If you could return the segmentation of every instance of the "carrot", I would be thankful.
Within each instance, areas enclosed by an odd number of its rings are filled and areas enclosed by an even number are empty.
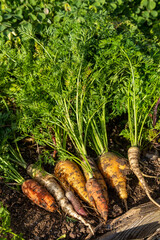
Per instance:
[[[149,188],[140,170],[139,165],[140,155],[140,151],[138,147],[130,147],[128,150],[128,157],[131,169],[137,177],[140,183],[146,194],[152,203],[153,202],[156,206],[160,207],[160,205],[155,201],[154,200],[151,196],[149,190]]]
[[[51,194],[43,187],[34,180],[30,179],[23,182],[21,189],[22,187],[22,192],[33,202],[40,207],[45,209],[45,210],[50,212],[54,212],[57,208],[55,201],[55,200]]]
[[[120,198],[124,201],[126,209],[127,209],[127,200],[128,196],[127,191],[125,171],[127,172],[128,171],[128,167],[125,159],[119,157],[115,154],[111,152],[107,152],[107,153],[102,154],[98,161],[98,166],[101,172],[108,183],[110,185],[114,188],[115,188],[118,193]]]
[[[77,79],[77,87],[76,91],[75,102],[71,101],[71,99],[66,99],[62,97],[62,101],[64,106],[63,109],[63,113],[58,120],[58,126],[60,122],[62,127],[66,132],[75,148],[79,157],[73,156],[73,154],[70,154],[72,159],[80,164],[83,170],[85,169],[89,174],[89,178],[86,184],[90,182],[93,177],[93,171],[87,158],[87,151],[86,147],[88,130],[90,122],[94,115],[87,106],[84,110],[84,103],[86,103],[85,99],[87,90],[90,88],[90,83],[87,87],[86,84],[81,86],[80,78],[80,74],[82,69],[80,65],[79,72],[79,76]],[[98,202],[96,203],[97,198],[91,197],[89,199],[87,192],[86,193],[85,179],[82,173],[80,175],[76,167],[71,166],[63,167],[63,165],[66,161],[63,163],[61,163],[61,171],[57,170],[59,176],[66,179],[70,183],[72,187],[83,200],[89,203],[92,207],[98,206]],[[105,205],[108,210],[107,202],[103,194],[102,189],[100,192],[103,196],[103,200],[105,200]],[[103,212],[104,208],[99,211],[101,213]],[[83,185],[82,182],[82,175],[83,177]],[[94,177],[95,183],[97,181]],[[98,184],[100,190],[100,184],[96,183]],[[94,191],[90,192],[91,195]],[[106,216],[103,218],[106,219]],[[55,173],[56,175],[56,170]]]
[[[71,186],[67,183],[65,179],[62,179],[60,183],[61,187],[62,186],[66,193],[65,194],[65,195],[67,198],[71,203],[73,207],[77,213],[83,216],[87,216],[88,215],[86,211],[84,209],[78,197],[76,197],[74,192],[71,188]]]
[[[108,215],[108,205],[109,201],[108,194],[108,190],[104,179],[102,175],[96,165],[93,159],[89,158],[87,158],[92,170],[92,174],[88,172],[84,169],[83,170],[85,176],[87,181],[86,183],[86,187],[89,198],[94,204],[96,209],[104,220],[107,221]]]
[[[108,215],[108,205],[101,189],[101,186],[100,185],[95,178],[89,178],[86,184],[87,191],[89,196],[90,199],[91,197],[91,200],[95,202],[96,206],[98,211],[105,221],[107,221]]]
[[[59,182],[64,182],[64,178],[74,190],[80,197],[83,200],[89,204],[90,206],[95,207],[94,203],[91,201],[90,200],[87,193],[85,183],[86,185],[85,179],[80,169],[77,164],[68,160],[64,160],[66,161],[59,161],[56,165],[54,171],[55,176],[61,181]]]
[[[31,177],[35,179],[42,185],[47,188],[47,189],[56,199],[63,211],[67,214],[77,219],[83,223],[84,225],[88,226],[92,234],[94,234],[94,231],[89,223],[88,223],[76,212],[74,210],[72,206],[68,201],[68,200],[65,195],[63,190],[59,184],[58,184],[53,175],[48,173],[42,169],[41,169],[37,167],[32,164],[27,167],[27,165],[21,155],[20,155],[17,156],[17,153],[11,148],[11,149],[13,156],[16,156],[18,157],[11,159],[15,162],[20,165],[27,170],[27,172]],[[11,171],[12,174],[9,174],[15,178],[13,179],[17,179],[17,182],[20,183],[24,180],[23,179],[20,175],[12,166],[13,165],[9,165],[11,169],[8,170],[8,175]],[[82,206],[80,209],[80,204],[76,206],[78,207],[77,208],[82,215],[86,216],[88,214],[83,210]],[[77,197],[75,202],[74,200],[74,204],[78,201]],[[68,197],[71,198],[71,194],[68,194]],[[68,188],[68,186],[64,186],[67,188]],[[13,174],[12,172],[14,172],[14,176]],[[72,198],[73,200],[73,196],[72,194]],[[1,157],[0,159],[1,161]]]
[[[109,203],[108,190],[106,183],[103,176],[102,175],[98,168],[93,159],[89,158],[88,161],[90,162],[93,172],[93,176],[96,180],[97,178],[97,180],[101,187],[101,189],[106,200],[107,204]],[[85,169],[83,170],[86,180],[87,181],[88,181],[90,177],[89,178],[89,174]]]
[[[72,206],[68,201],[68,200],[65,196],[64,192],[60,185],[58,184],[53,175],[48,173],[42,169],[37,168],[39,167],[33,166],[32,164],[28,166],[27,171],[27,172],[31,177],[35,179],[41,184],[46,187],[49,192],[55,197],[58,203],[64,212],[68,215],[79,220],[80,221],[85,225],[89,227],[90,231],[94,234],[94,232],[90,224],[85,221],[80,215],[75,212]]]
[[[67,198],[72,204],[72,205],[77,213],[78,213],[83,216],[87,216],[88,215],[87,213],[82,206],[82,205],[79,199],[77,198],[79,197],[76,197],[73,191],[66,191],[66,194],[65,195]]]
[[[2,159],[0,156],[0,165],[1,171],[2,169],[4,173],[4,177],[8,180],[13,180],[19,184],[21,185],[22,191],[29,199],[40,207],[41,207],[48,211],[53,212],[57,209],[57,205],[56,205],[54,197],[43,187],[38,183],[34,180],[32,180],[30,179],[25,181],[25,180],[21,175],[15,168],[13,164],[8,160]]]
[[[66,180],[82,199],[88,203],[93,207],[98,210],[98,211],[104,219],[105,221],[107,220],[108,208],[108,196],[107,194],[107,199],[106,201],[106,196],[104,196],[104,186],[102,187],[99,183],[96,178],[92,178],[89,173],[87,174],[86,172],[87,179],[87,183],[85,183],[85,181],[84,177],[77,164],[68,160],[64,161],[60,161],[56,164],[54,172],[55,176],[62,182],[63,182],[65,178]],[[90,186],[90,179],[94,179],[94,186],[98,186],[99,188],[99,198],[103,199],[103,204],[99,205],[99,199],[91,195],[94,194],[94,190],[88,192],[88,187],[87,189],[88,183]],[[86,171],[83,168],[84,172]],[[97,185],[95,183],[97,181]],[[103,178],[102,175],[101,178]]]

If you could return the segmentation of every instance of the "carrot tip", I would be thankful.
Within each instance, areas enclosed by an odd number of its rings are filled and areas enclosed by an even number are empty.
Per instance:
[[[127,200],[125,199],[123,199],[126,211],[128,211],[128,207]]]

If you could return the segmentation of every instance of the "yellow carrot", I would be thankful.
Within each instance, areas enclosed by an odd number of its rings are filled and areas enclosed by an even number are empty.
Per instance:
[[[80,198],[86,202],[91,206],[94,207],[94,203],[90,201],[86,190],[86,185],[85,187],[86,182],[82,172],[77,164],[71,161],[67,160],[63,161],[59,161],[56,165],[54,171],[55,176],[62,182],[64,181],[64,180],[68,182],[69,184],[80,197]]]
[[[101,172],[108,183],[110,185],[117,190],[118,193],[120,198],[123,199],[127,209],[127,206],[126,201],[128,197],[127,190],[126,181],[126,177],[124,173],[128,171],[128,167],[126,163],[126,160],[117,156],[116,154],[109,152],[102,154],[98,161],[98,166]]]

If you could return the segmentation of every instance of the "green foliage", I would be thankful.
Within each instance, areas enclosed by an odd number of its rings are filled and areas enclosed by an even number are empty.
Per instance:
[[[64,117],[67,109],[75,130],[76,137],[80,132],[82,142],[86,145],[86,136],[91,127],[87,123],[93,116],[98,128],[97,136],[102,136],[98,139],[103,141],[105,124],[111,118],[127,113],[128,85],[130,79],[130,66],[121,49],[125,51],[132,63],[136,81],[136,98],[138,111],[146,114],[159,94],[159,60],[160,54],[158,37],[153,39],[150,34],[158,18],[153,11],[159,12],[159,1],[127,1],[124,5],[124,0],[116,1],[90,1],[72,0],[67,3],[60,1],[35,1],[25,1],[21,0],[9,1],[3,0],[1,4],[1,26],[3,26],[5,15],[9,13],[7,23],[11,24],[1,31],[0,56],[2,60],[0,64],[0,89],[2,112],[0,116],[1,126],[8,125],[5,129],[0,128],[2,139],[2,144],[13,141],[15,133],[18,138],[32,136],[39,145],[52,144],[52,133],[56,130],[57,118],[65,123],[68,121]],[[51,162],[50,155],[45,153],[44,162]],[[144,127],[151,128],[151,121],[148,117]],[[78,113],[78,119],[83,123],[81,127],[76,124],[77,118],[74,111]],[[77,81],[79,77],[79,94],[77,102]],[[105,104],[105,117],[102,118],[102,108]],[[145,17],[144,11],[149,12],[149,17]],[[108,144],[105,135],[105,149]],[[128,136],[126,127],[124,136]],[[149,21],[153,22],[148,28]],[[81,98],[83,98],[83,112]],[[142,22],[138,17],[144,18]],[[59,127],[63,126],[58,121]],[[146,26],[150,32],[146,32]],[[20,14],[19,19],[16,14]],[[66,109],[65,103],[68,104]]]
[[[5,152],[6,147],[7,143],[8,140],[12,140],[13,138],[14,133],[16,130],[15,117],[12,110],[10,110],[7,104],[7,103],[3,97],[2,97],[0,101],[1,112],[0,113],[0,150],[1,154]]]
[[[18,171],[17,169],[17,165],[16,165],[12,163],[11,162],[9,158],[9,154],[7,154],[3,157],[4,158],[0,157],[0,172],[4,173],[3,174],[3,178],[5,178],[6,182],[13,181],[17,182],[19,185],[23,185],[21,184],[25,181],[24,179]]]
[[[18,25],[23,26],[27,25],[25,24],[30,24],[31,26],[35,25],[34,26],[36,33],[40,33],[44,31],[45,25],[48,26],[53,22],[54,9],[53,2],[55,2],[51,0],[49,4],[48,1],[43,1],[39,0],[37,1],[33,0],[25,1],[18,0],[12,1],[8,0],[4,0],[1,2],[0,15],[1,15],[0,22],[1,22],[0,27],[0,32],[1,32],[7,37],[8,35],[9,40],[16,38],[17,34],[19,35],[17,27]]]
[[[143,132],[145,132],[145,126],[150,123],[147,127],[151,127],[151,119],[148,117],[158,99],[159,93],[159,77],[156,72],[153,68],[153,61],[151,67],[150,64],[151,58],[147,59],[141,56],[137,56],[136,63],[132,64],[127,54],[123,51],[125,56],[128,60],[128,68],[131,72],[130,77],[127,77],[128,85],[127,100],[128,104],[127,109],[128,107],[128,124],[130,136],[128,137],[127,129],[120,134],[124,134],[125,137],[130,140],[132,146],[141,146],[143,138],[144,140],[146,136]],[[134,58],[132,56],[132,62],[134,62]],[[142,63],[143,65],[143,73],[142,70]],[[158,93],[158,95],[155,94]]]
[[[13,232],[11,228],[10,229],[11,221],[10,214],[8,210],[3,205],[1,201],[0,204],[0,239],[7,240],[9,235],[13,236],[9,239],[14,240],[24,240],[21,233],[20,235],[19,233],[19,235]]]
[[[124,21],[128,20],[136,25],[146,36],[147,37],[155,39],[156,39],[157,36],[159,40],[160,39],[159,30],[158,32],[159,24],[159,18],[160,14],[159,1],[157,0],[143,0],[139,1],[121,0],[116,1],[114,0],[110,0],[105,3],[104,6],[106,10],[110,17],[114,19],[117,26],[118,28]]]
[[[53,150],[52,148],[52,152],[48,150],[43,150],[40,156],[40,159],[37,161],[41,164],[44,163],[42,164],[47,164],[54,165],[55,164],[55,160],[54,160],[52,155],[53,151]]]

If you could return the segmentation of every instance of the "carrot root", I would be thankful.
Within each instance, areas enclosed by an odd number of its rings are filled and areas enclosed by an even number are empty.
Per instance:
[[[82,205],[78,197],[76,197],[74,192],[71,188],[71,187],[65,179],[63,179],[59,178],[60,181],[61,179],[60,184],[66,193],[65,194],[65,195],[69,201],[70,201],[75,211],[79,214],[83,216],[87,216],[88,215],[87,213],[82,206]]]
[[[83,216],[88,216],[88,214],[84,209],[82,206],[82,205],[79,200],[72,191],[67,191],[65,195],[66,195],[67,199],[71,202],[74,208],[77,213]]]
[[[54,212],[57,208],[55,201],[55,200],[51,194],[43,187],[34,180],[30,179],[28,180],[26,180],[22,185],[22,192],[33,202],[40,207],[45,209],[46,210],[50,212]]]
[[[88,160],[90,164],[93,171],[93,176],[96,180],[97,178],[97,180],[100,185],[103,192],[103,194],[107,202],[107,204],[109,203],[108,190],[106,183],[103,176],[99,170],[95,162],[92,158],[88,158]],[[86,180],[87,181],[88,181],[90,177],[88,172],[85,170],[83,170]]]
[[[140,170],[139,165],[140,155],[140,151],[138,147],[130,147],[128,150],[128,157],[131,169],[137,177],[140,183],[146,194],[150,200],[152,202],[158,207],[160,207],[160,205],[155,201],[154,200],[151,196],[149,190],[149,188],[143,176],[141,171]]]
[[[66,198],[63,190],[59,184],[58,184],[53,175],[48,173],[42,169],[37,168],[32,165],[29,165],[27,171],[30,176],[35,179],[41,184],[46,187],[49,192],[54,196],[62,209],[66,214],[80,221],[85,225],[89,227],[89,228],[93,235],[94,233],[93,229],[89,223],[84,220],[82,216],[81,216],[75,211],[74,210],[72,206],[69,202],[67,198]]]
[[[59,179],[59,181],[63,183],[65,180],[69,184],[78,195],[81,199],[88,203],[90,206],[94,207],[93,203],[89,200],[85,185],[86,183],[85,178],[83,174],[77,164],[71,161],[67,160],[63,161],[59,161],[56,165],[54,171],[55,176]]]
[[[114,188],[115,188],[121,199],[125,201],[124,202],[127,209],[126,200],[128,198],[125,171],[128,172],[128,167],[126,164],[126,163],[125,159],[120,158],[115,154],[111,152],[106,152],[108,153],[105,153],[101,156],[100,157],[98,162],[98,166],[101,172],[105,179],[108,183],[110,185]]]
[[[93,199],[96,205],[96,207],[98,211],[105,221],[107,221],[108,215],[108,205],[106,200],[103,194],[103,190],[102,192],[101,187],[97,180],[95,178],[91,178],[87,181],[86,186],[86,187],[89,197]]]

